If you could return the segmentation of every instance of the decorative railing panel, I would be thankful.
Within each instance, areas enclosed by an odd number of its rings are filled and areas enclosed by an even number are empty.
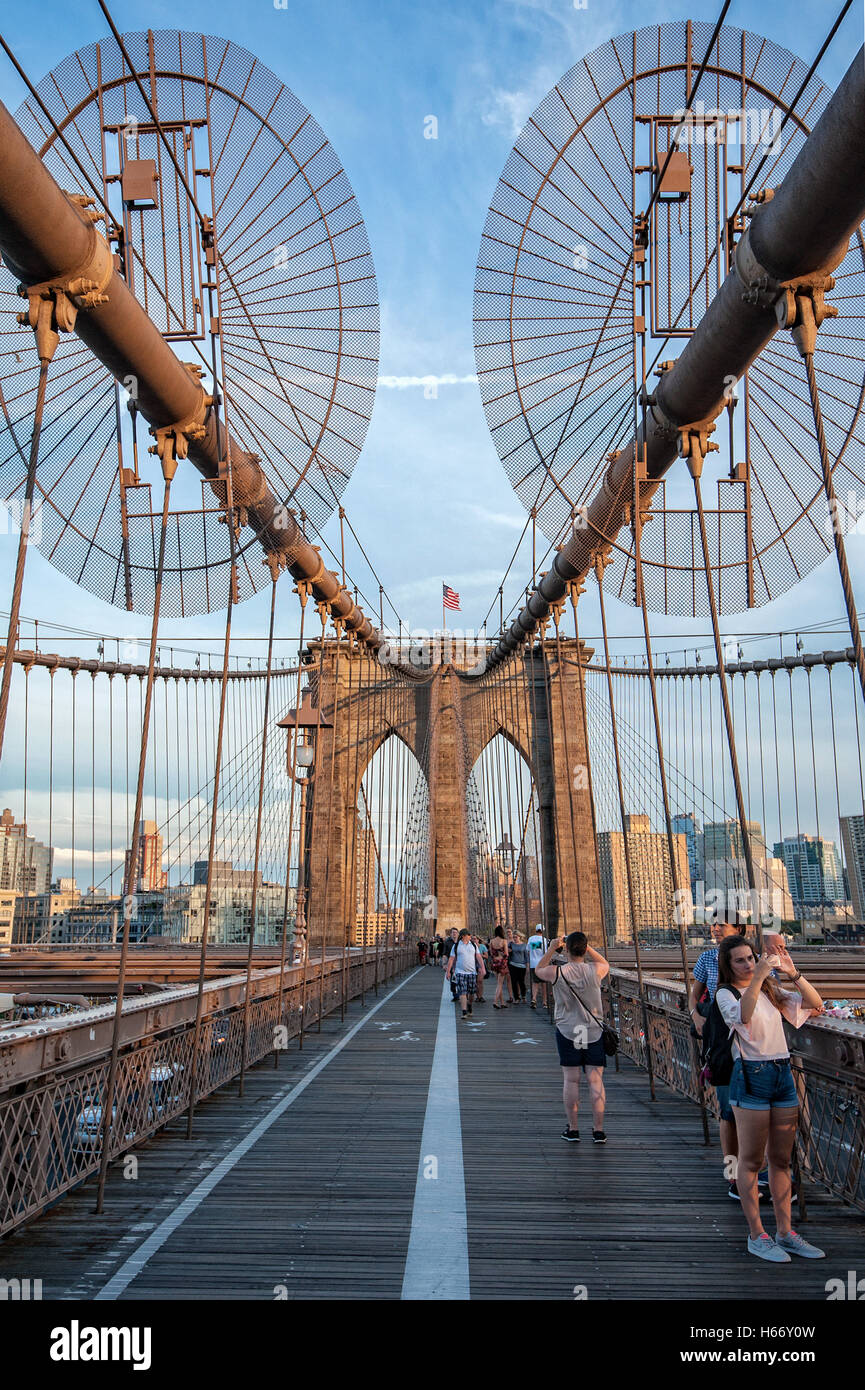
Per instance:
[[[315,966],[310,968],[305,991],[300,970],[286,971],[281,992],[278,969],[253,980],[257,993],[246,1003],[234,984],[223,991],[232,1001],[222,1009],[219,986],[209,986],[206,1001],[211,1010],[201,1021],[197,1065],[193,1067],[194,1009],[168,1032],[138,1037],[120,1051],[109,1135],[110,1156],[114,1158],[131,1149],[240,1073],[246,1032],[246,1067],[252,1066],[300,1033],[301,1017],[305,1017],[304,1030],[342,1005],[407,970],[416,957],[412,948],[403,947],[389,951],[363,961],[328,960],[322,981]],[[63,1065],[63,1061],[23,1081],[13,1081],[0,1096],[0,1151],[3,1157],[0,1191],[0,1235],[23,1224],[99,1168],[103,1129],[102,1099],[107,1087],[109,1051],[97,1059]],[[63,1058],[63,1027],[52,1028],[52,1055]],[[196,990],[178,991],[177,998],[194,1004]],[[189,1093],[195,1075],[195,1098]]]
[[[863,1212],[865,1208],[865,1024],[817,1019],[797,1030],[787,1029],[793,1070],[801,1103],[796,1151],[800,1172]],[[604,997],[607,1017],[620,1034],[620,1051],[644,1068],[650,1051],[654,1078],[696,1102],[700,1101],[699,1075],[687,1010],[685,986],[678,982],[643,976],[642,998],[635,973],[613,968]],[[706,1087],[703,1092],[706,1108],[716,1116],[718,1111],[715,1089]]]

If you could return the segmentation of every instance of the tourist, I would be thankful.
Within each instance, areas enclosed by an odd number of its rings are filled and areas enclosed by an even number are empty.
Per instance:
[[[603,1008],[599,983],[609,974],[609,964],[600,953],[590,947],[584,933],[575,931],[553,941],[535,968],[538,980],[552,983],[555,1008],[556,1042],[563,1074],[563,1097],[567,1124],[561,1137],[569,1142],[578,1142],[580,1138],[578,1123],[581,1070],[587,1075],[592,1108],[593,1142],[604,1145],[607,1141],[604,1129],[605,1095],[603,1076],[606,1060],[602,1028]]]
[[[757,958],[752,946],[742,935],[726,936],[719,946],[717,1004],[723,1018],[732,1031],[733,1070],[730,1081],[730,1105],[734,1108],[739,1151],[737,1175],[739,1195],[749,1228],[748,1252],[769,1262],[788,1263],[792,1253],[806,1258],[822,1258],[824,1253],[791,1230],[791,1185],[790,1166],[798,1118],[798,1099],[782,1022],[785,1017],[796,1029],[824,1007],[818,993],[797,970],[786,949],[773,940],[773,953]],[[776,1223],[775,1240],[763,1230],[758,1197],[757,1177],[766,1152],[768,1156],[769,1183]],[[794,989],[782,989],[780,980],[798,986]],[[774,968],[781,978],[771,978]]]
[[[721,941],[730,936],[740,934],[740,929],[731,922],[712,923],[711,932],[717,945],[702,952],[695,963],[694,970],[695,983],[692,987],[690,999],[692,1027],[697,1038],[702,1039],[707,1018],[718,987],[718,950]],[[736,1176],[738,1145],[734,1113],[729,1103],[729,1083],[715,1086],[720,1115],[719,1125],[721,1146],[724,1159],[724,1171],[727,1176],[729,1198],[740,1201]],[[768,1201],[768,1171],[765,1161],[758,1176],[758,1196],[760,1201]],[[764,942],[768,950],[783,949],[785,937],[775,933],[764,933]]]
[[[443,963],[447,975],[451,957],[457,946],[459,933],[457,928],[451,928],[444,940],[443,947]],[[453,1002],[457,1001],[457,995],[452,981],[451,987]]]
[[[508,963],[510,980],[515,1004],[526,1003],[526,987],[525,980],[528,961],[528,953],[524,938],[518,933],[509,945],[509,958]]]
[[[532,994],[531,1007],[536,1009],[539,992],[542,1005],[546,1006],[547,1001],[545,984],[536,976],[536,967],[544,955],[548,944],[543,932],[543,925],[539,923],[527,942],[528,961],[531,979],[531,990]]]
[[[488,969],[488,948],[486,943],[482,942],[479,937],[475,935],[472,939],[480,955],[484,965],[484,974],[478,976],[476,998],[476,1002],[480,1004],[485,1002],[483,990],[483,981]]]
[[[706,1019],[717,989],[718,981],[718,946],[726,937],[739,934],[739,929],[730,922],[716,922],[711,925],[711,934],[716,946],[703,950],[694,965],[694,982],[689,999],[692,1024],[697,1039],[702,1037]],[[739,1199],[735,1171],[738,1148],[734,1113],[729,1104],[729,1084],[715,1086],[720,1115],[719,1123],[721,1148],[725,1163],[725,1171],[728,1175],[728,1195],[735,1200]]]
[[[506,979],[510,990],[510,982],[508,968],[508,950],[504,931],[501,926],[496,926],[490,944],[489,958],[491,971],[496,977],[496,989],[493,1007],[498,1010],[508,1006],[502,1002],[504,986]]]
[[[485,968],[481,957],[467,929],[463,929],[459,934],[457,943],[449,958],[446,970],[446,975],[461,1004],[463,1020],[472,1015],[472,1002],[476,992],[478,979],[483,977]]]
[[[423,966],[426,964],[427,956],[427,943],[422,940],[418,942],[418,950],[419,964]]]

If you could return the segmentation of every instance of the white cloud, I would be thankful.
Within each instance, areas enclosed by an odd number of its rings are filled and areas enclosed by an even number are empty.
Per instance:
[[[478,520],[490,525],[501,526],[516,530],[522,530],[525,525],[526,517],[515,514],[493,511],[477,505],[472,505],[471,510]]]
[[[490,95],[485,108],[481,113],[481,120],[485,126],[504,126],[515,139],[519,135],[539,100],[538,91],[530,92],[523,90],[510,91],[500,88],[494,88]]]
[[[450,373],[440,375],[432,374],[421,376],[401,376],[395,375],[379,376],[378,381],[379,387],[386,389],[403,390],[415,387],[425,387],[432,386],[437,388],[443,386],[470,384],[476,385],[478,380],[477,375],[471,374],[460,376]]]

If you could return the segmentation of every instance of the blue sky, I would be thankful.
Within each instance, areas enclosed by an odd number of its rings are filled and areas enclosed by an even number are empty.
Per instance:
[[[481,231],[496,182],[523,122],[563,72],[602,41],[646,23],[689,17],[715,20],[717,5],[699,12],[676,0],[652,5],[594,0],[578,11],[570,0],[500,0],[496,3],[290,0],[283,11],[268,0],[239,4],[185,2],[183,7],[118,1],[111,10],[120,30],[178,27],[223,35],[247,47],[270,66],[312,111],[343,162],[364,216],[376,265],[381,309],[381,378],[372,424],[343,503],[404,620],[416,627],[434,628],[440,621],[441,581],[449,582],[463,596],[462,624],[477,628],[493,599],[524,520],[487,430],[473,371],[472,290]],[[74,6],[48,0],[37,7],[9,7],[3,34],[32,78],[36,81],[68,53],[107,34],[96,0]],[[81,592],[33,552],[29,558],[22,613],[111,634],[145,634],[149,621],[109,607]],[[727,22],[761,32],[810,63],[837,11],[836,0],[798,4],[739,2],[731,7]],[[843,613],[832,559],[789,595],[747,617],[728,620],[727,631],[740,633],[787,628]],[[862,12],[854,5],[820,70],[824,81],[834,87],[861,41]],[[163,624],[164,640],[193,645],[204,635],[216,650],[222,615]],[[234,619],[237,636],[264,635],[267,599],[262,595],[241,606]],[[652,628],[681,649],[706,623],[656,618]],[[611,625],[639,648],[637,612],[610,602]],[[13,111],[25,93],[4,57],[0,61],[0,96]],[[14,563],[15,538],[0,535],[0,588],[8,595]],[[429,374],[456,378],[427,400],[421,387],[395,383]],[[296,603],[287,585],[280,611],[281,632],[296,632]],[[583,602],[583,632],[597,632],[597,606],[591,586]],[[863,540],[854,536],[849,542],[854,578],[861,578]],[[524,551],[510,599],[530,576],[530,554]],[[361,585],[373,592],[368,573],[349,551],[349,563]],[[424,120],[431,114],[438,120],[438,139],[424,139]],[[336,548],[338,535],[333,521],[324,534]]]

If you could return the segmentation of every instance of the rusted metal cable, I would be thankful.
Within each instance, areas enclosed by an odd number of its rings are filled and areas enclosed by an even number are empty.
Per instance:
[[[101,1135],[101,1152],[95,1212],[99,1215],[103,1209],[105,1185],[110,1154],[112,1125],[119,1052],[120,1030],[130,940],[134,896],[137,884],[141,818],[142,814],[150,722],[154,685],[154,674],[170,502],[171,476],[166,476],[165,481],[151,631],[148,667],[142,725],[134,817],[129,858],[124,887],[124,916],[110,1057],[104,1094],[102,1098]]]
[[[611,731],[622,832],[623,851],[625,863],[627,889],[644,1035],[645,1040],[647,1073],[651,1100],[656,1099],[652,1053],[647,1004],[643,982],[642,964],[636,906],[633,869],[631,861],[618,734],[612,679],[610,672],[609,641],[607,628],[603,588],[603,560],[599,556],[596,561],[596,572],[607,672],[607,681]],[[610,849],[610,877],[613,884],[612,843]],[[599,892],[603,888],[599,882]]]
[[[861,688],[865,698],[865,658],[844,540],[842,522],[826,442],[820,401],[813,359],[813,352],[805,352],[803,356],[814,421],[824,487],[844,600]]]
[[[256,821],[255,843],[253,861],[253,876],[251,896],[249,936],[246,969],[246,984],[244,996],[242,1050],[239,1076],[238,1095],[243,1095],[245,1073],[247,1064],[250,994],[257,905],[265,770],[268,740],[274,627],[278,570],[273,568],[267,654],[267,668],[262,725],[262,743]],[[277,1000],[281,1008],[281,990]]]
[[[696,453],[688,460],[693,479],[705,573],[715,647],[719,686],[732,777],[743,851],[752,903],[756,901],[756,879],[750,838],[740,776],[734,727],[728,689],[718,611],[715,594],[700,481],[700,456]],[[759,947],[762,952],[763,936],[758,914],[756,931]]]
[[[28,462],[10,609],[7,641],[0,684],[0,758],[2,755],[11,686],[13,660],[18,638],[18,626],[29,536],[47,382],[47,376],[50,357],[42,356],[40,360],[39,376],[32,435]]]

